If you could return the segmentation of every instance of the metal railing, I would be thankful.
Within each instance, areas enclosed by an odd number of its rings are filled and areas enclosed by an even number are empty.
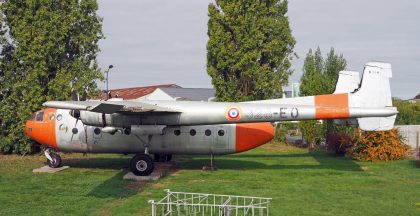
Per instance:
[[[271,198],[256,197],[248,196],[221,195],[217,194],[188,193],[186,192],[173,192],[168,189],[164,191],[168,194],[159,201],[149,200],[149,202],[152,206],[152,216],[171,216],[192,215],[197,216],[201,215],[220,216],[252,216],[257,215],[261,216],[265,215],[269,215],[269,205]]]

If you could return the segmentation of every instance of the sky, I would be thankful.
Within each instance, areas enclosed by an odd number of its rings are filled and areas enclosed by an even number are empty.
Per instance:
[[[110,89],[162,84],[177,84],[183,87],[211,87],[211,80],[206,71],[206,61],[207,25],[208,18],[207,9],[210,0],[122,0],[118,1],[98,0],[99,6],[98,14],[103,18],[103,31],[106,38],[100,42],[101,51],[98,56],[98,61],[102,70],[106,70],[111,63],[114,67],[109,74],[109,83]],[[289,10],[287,14],[293,34],[297,42],[294,50],[299,57],[292,62],[294,71],[289,82],[298,82],[301,75],[304,58],[310,48],[315,49],[319,46],[325,56],[332,46],[336,52],[343,54],[347,61],[347,69],[361,72],[365,63],[372,61],[383,61],[392,63],[393,75],[391,82],[392,96],[406,99],[412,98],[420,92],[420,1],[408,0],[353,0],[349,1],[335,0],[289,0]]]

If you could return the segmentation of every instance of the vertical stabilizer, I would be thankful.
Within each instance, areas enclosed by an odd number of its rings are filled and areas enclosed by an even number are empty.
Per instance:
[[[379,62],[368,62],[365,66],[361,82],[358,89],[351,93],[349,103],[350,107],[373,108],[378,108],[389,107],[395,110],[392,106],[392,100],[389,80],[392,76],[391,64]],[[395,121],[396,115],[388,117],[376,117],[358,118],[359,127],[363,130],[374,131],[387,130],[392,129]]]
[[[355,71],[340,71],[339,74],[335,90],[333,94],[346,93],[352,92],[356,90],[359,86],[360,81],[360,77],[359,72]]]

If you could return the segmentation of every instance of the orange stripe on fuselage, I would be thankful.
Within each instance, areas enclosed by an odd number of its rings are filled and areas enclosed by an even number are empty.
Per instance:
[[[349,106],[348,93],[343,93],[341,94],[335,94],[323,95],[315,96],[315,115],[316,119],[326,119],[343,118],[347,118],[350,116],[349,111]]]
[[[274,128],[270,123],[264,122],[259,123],[241,123],[236,125],[236,152],[241,152],[249,150],[264,144],[268,142],[274,138]]]

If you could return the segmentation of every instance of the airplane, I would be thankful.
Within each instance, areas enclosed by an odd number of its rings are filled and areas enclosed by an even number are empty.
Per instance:
[[[388,130],[392,128],[398,111],[392,104],[389,79],[393,76],[390,63],[370,62],[365,65],[361,80],[358,72],[346,71],[340,72],[336,87],[336,91],[332,94],[234,103],[226,102],[168,101],[133,100],[115,101],[48,101],[43,104],[46,108],[34,113],[25,125],[25,131],[29,137],[48,147],[45,153],[49,167],[60,167],[62,162],[59,155],[50,151],[54,149],[64,152],[97,153],[112,153],[135,154],[129,164],[130,171],[136,175],[147,176],[154,171],[154,161],[151,155],[155,156],[155,161],[169,161],[174,154],[214,155],[233,154],[253,149],[272,140],[274,136],[274,128],[270,122],[331,119],[356,120],[361,130],[374,131]]]

